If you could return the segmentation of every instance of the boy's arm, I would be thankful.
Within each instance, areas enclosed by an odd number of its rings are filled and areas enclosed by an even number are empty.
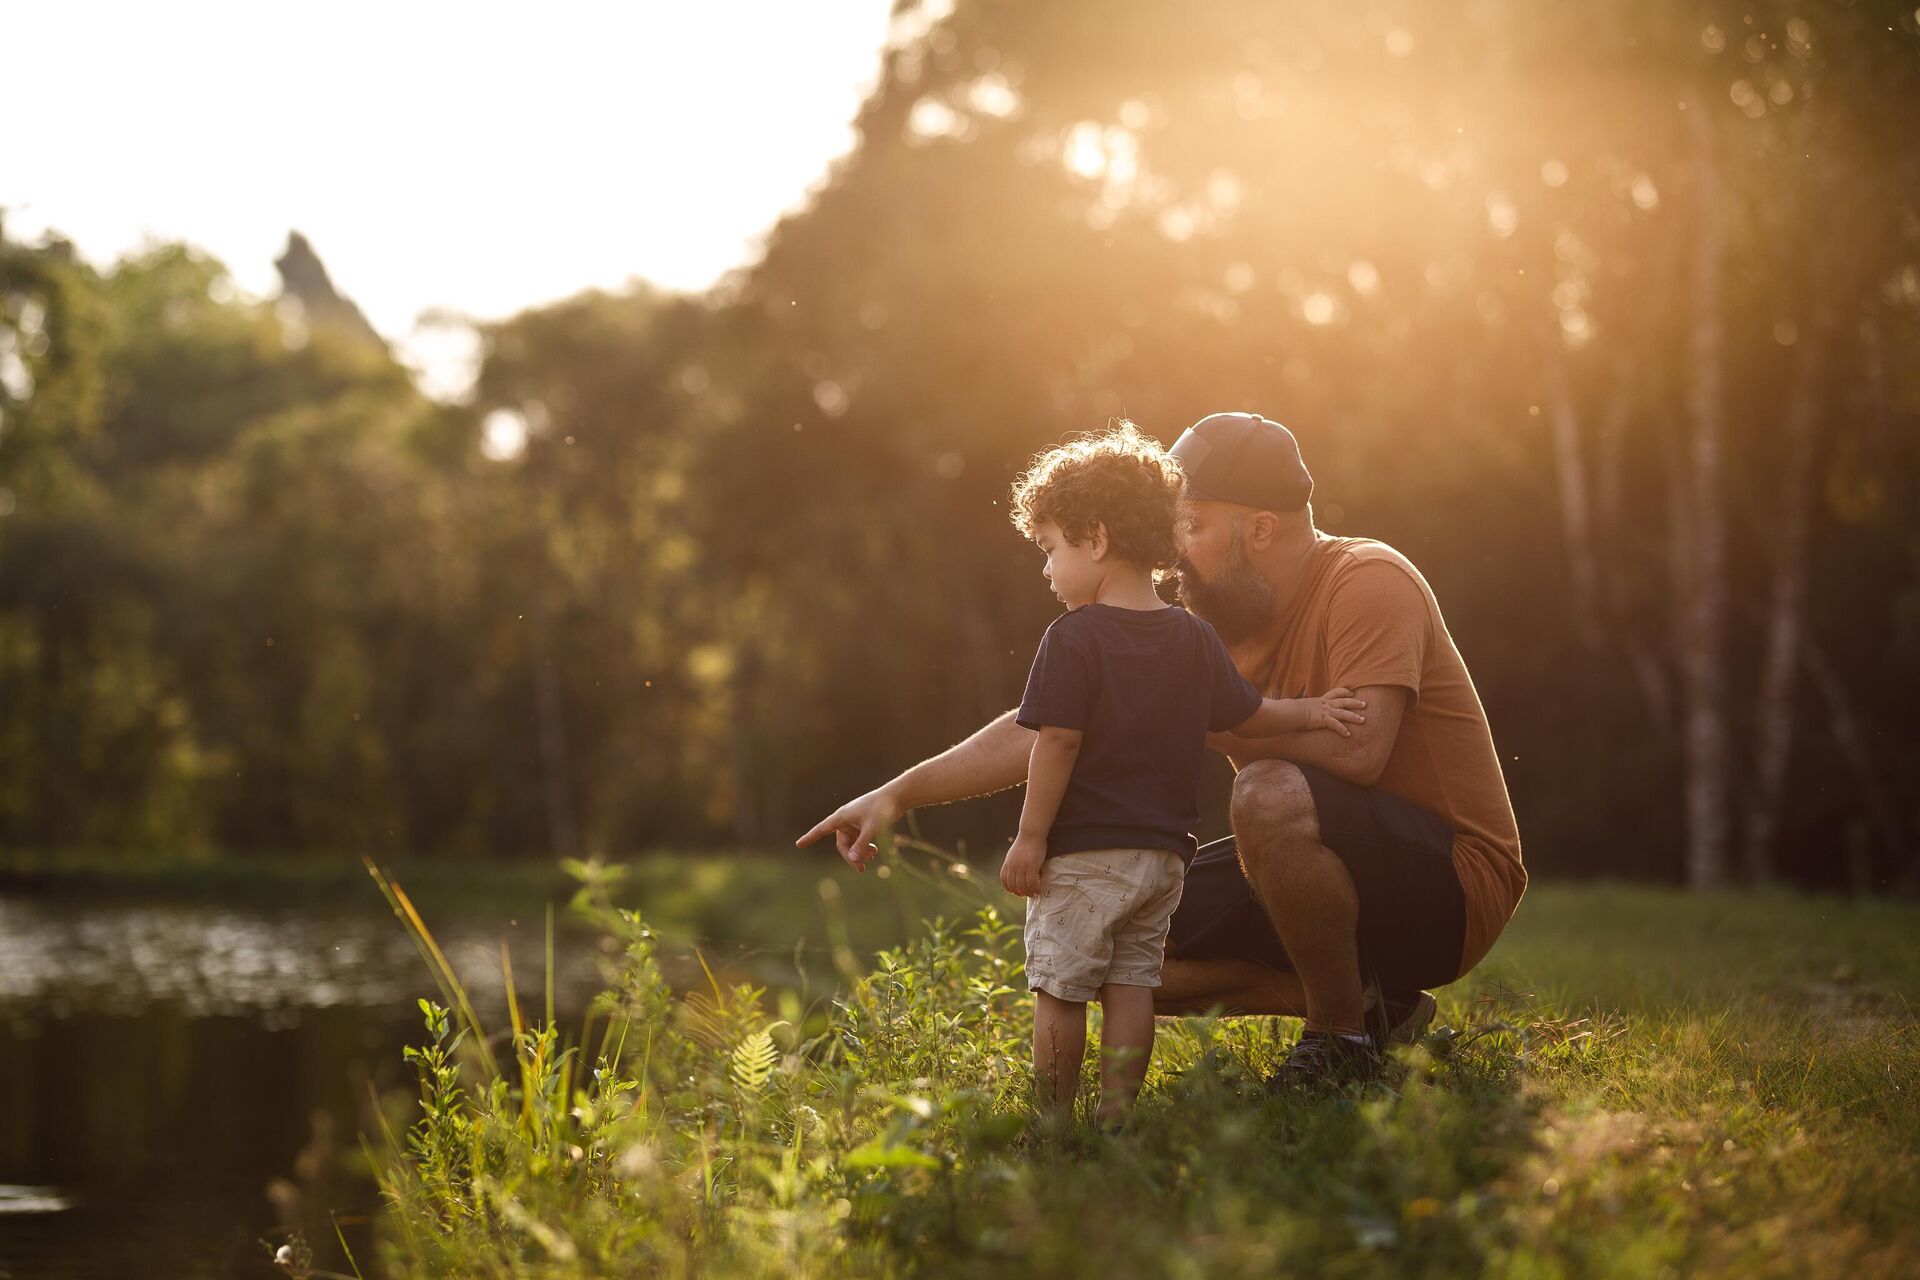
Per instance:
[[[1366,704],[1366,723],[1354,726],[1352,737],[1316,731],[1299,732],[1261,738],[1242,736],[1236,733],[1209,734],[1207,745],[1231,757],[1237,767],[1255,759],[1282,759],[1319,768],[1338,777],[1367,787],[1375,784],[1383,772],[1409,702],[1410,690],[1398,685],[1368,685],[1355,690],[1353,695]]]
[[[1303,731],[1308,727],[1306,709],[1302,700],[1263,698],[1261,705],[1249,719],[1236,726],[1228,734],[1216,735],[1224,737],[1263,738],[1281,734]]]
[[[1046,854],[1047,839],[1068,784],[1082,741],[1083,731],[1048,725],[1040,728],[1033,746],[1019,831],[1002,867],[1002,882],[1009,892],[1030,897],[1037,894]]]
[[[1028,781],[1019,828],[1020,837],[1045,839],[1056,817],[1083,740],[1083,731],[1044,725],[1039,731],[1033,746],[1028,773]]]
[[[1239,737],[1263,737],[1329,728],[1343,736],[1351,736],[1349,725],[1363,724],[1366,718],[1361,713],[1366,704],[1345,688],[1336,688],[1319,697],[1298,699],[1282,699],[1266,698],[1249,718],[1231,729],[1230,733]]]

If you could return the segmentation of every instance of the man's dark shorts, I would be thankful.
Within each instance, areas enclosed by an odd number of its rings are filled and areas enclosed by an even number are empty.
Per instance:
[[[1377,980],[1389,993],[1438,986],[1458,978],[1465,936],[1465,898],[1452,861],[1453,828],[1435,814],[1383,791],[1354,784],[1309,766],[1298,766],[1312,793],[1324,845],[1343,859],[1359,897],[1359,952],[1363,976]],[[1239,958],[1291,972],[1293,965],[1242,871],[1233,836],[1202,846],[1192,864],[1169,933],[1169,954],[1180,959]]]

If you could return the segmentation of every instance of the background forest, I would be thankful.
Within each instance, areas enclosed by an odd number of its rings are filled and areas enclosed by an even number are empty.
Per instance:
[[[489,325],[471,398],[429,401],[296,235],[277,299],[242,296],[216,260],[174,243],[98,268],[58,239],[0,239],[0,846],[483,858],[784,844],[827,809],[1012,705],[1053,605],[1004,509],[1008,482],[1033,450],[1122,414],[1167,442],[1205,412],[1252,408],[1292,427],[1315,474],[1321,527],[1391,541],[1427,572],[1488,708],[1535,871],[1710,883],[1746,878],[1910,892],[1920,885],[1920,516],[1920,44],[1912,5],[1856,0],[1538,5],[1509,0],[1380,5],[961,1],[947,13],[904,4],[854,152],[768,237],[763,257],[704,296],[594,292]],[[1006,798],[926,816],[944,837],[1006,838]],[[659,173],[662,200],[700,175]]]

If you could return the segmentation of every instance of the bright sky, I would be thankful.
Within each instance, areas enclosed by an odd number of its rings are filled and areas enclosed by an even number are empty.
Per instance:
[[[243,289],[262,295],[278,287],[272,264],[291,228],[306,233],[340,287],[443,395],[465,378],[466,343],[416,321],[430,307],[491,319],[592,286],[617,286],[631,277],[695,291],[754,256],[757,239],[853,144],[851,119],[877,77],[891,0],[680,0],[496,2],[149,3],[144,0],[0,0],[12,117],[0,171],[0,203],[13,239],[54,228],[102,264],[150,236],[191,241],[222,259]]]

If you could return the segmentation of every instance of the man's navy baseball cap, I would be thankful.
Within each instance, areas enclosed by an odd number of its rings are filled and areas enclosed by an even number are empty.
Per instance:
[[[1313,481],[1303,461],[1297,440],[1285,426],[1253,413],[1217,413],[1202,418],[1180,436],[1169,451],[1178,460],[1187,479],[1187,497],[1199,501],[1226,501],[1263,510],[1293,512],[1304,508],[1312,495]]]

